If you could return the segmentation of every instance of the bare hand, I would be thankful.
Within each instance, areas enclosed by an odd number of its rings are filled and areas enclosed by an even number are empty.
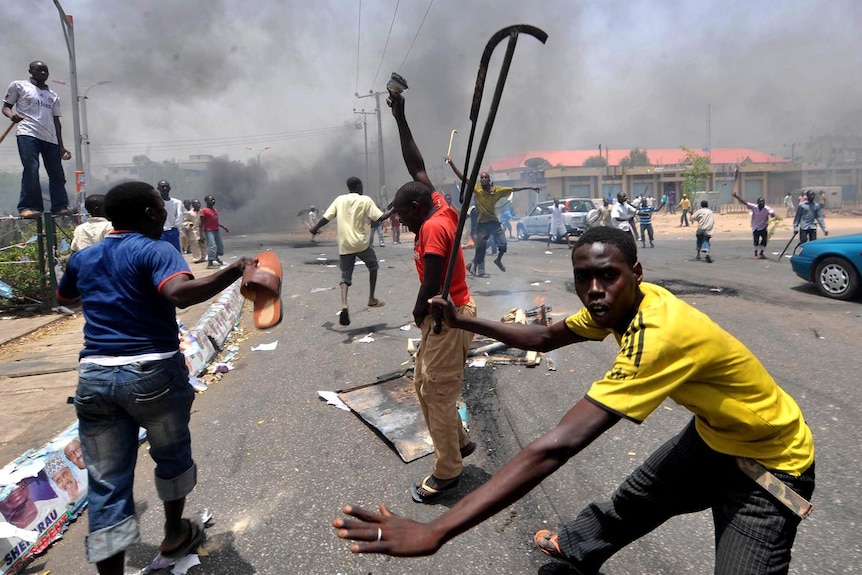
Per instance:
[[[457,317],[457,311],[452,301],[448,299],[444,299],[438,295],[430,299],[429,303],[431,306],[431,314],[436,319],[442,318],[448,326],[452,327],[456,317]]]
[[[66,149],[63,149],[61,153],[61,159],[66,161],[71,160],[72,156],[71,152]]]
[[[397,117],[404,113],[404,99],[402,94],[398,92],[394,92],[390,90],[389,92],[389,96],[386,101],[387,105],[392,109],[393,116]]]
[[[13,113],[9,118],[10,118],[11,122],[16,123],[20,122],[24,118],[17,113]]]
[[[336,530],[339,538],[357,541],[350,546],[351,553],[373,553],[404,557],[426,556],[435,553],[441,546],[440,538],[429,525],[417,522],[391,513],[382,503],[379,508],[379,514],[372,513],[361,508],[348,505],[341,510],[346,514],[357,519],[335,518],[331,524]]]

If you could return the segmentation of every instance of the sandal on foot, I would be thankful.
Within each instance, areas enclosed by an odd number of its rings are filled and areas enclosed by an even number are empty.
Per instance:
[[[367,307],[373,308],[378,307],[383,307],[386,303],[382,301],[377,299],[372,299],[374,300],[369,300]]]
[[[343,308],[339,314],[339,325],[345,326],[350,325],[350,320],[348,310],[347,308]]]
[[[559,546],[558,540],[559,534],[548,530],[539,530],[534,537],[534,543],[539,549],[543,553],[555,559],[566,563],[574,568],[576,573],[579,574],[582,572],[577,570],[577,566],[568,558],[563,554]]]
[[[421,485],[411,484],[411,493],[413,501],[417,503],[429,504],[435,501],[447,492],[457,488],[459,481],[459,477],[457,477],[446,487],[441,489],[437,489],[430,486],[428,482],[433,476],[429,475],[423,479]],[[420,493],[421,489],[424,493]]]
[[[476,450],[477,444],[471,440],[468,444],[460,448],[460,454],[462,459],[467,457],[472,454]]]
[[[176,548],[170,551],[162,551],[161,556],[170,560],[178,560],[183,558],[192,553],[196,552],[199,546],[202,545],[206,537],[203,525],[198,520],[182,519],[189,525],[189,531],[188,538]]]

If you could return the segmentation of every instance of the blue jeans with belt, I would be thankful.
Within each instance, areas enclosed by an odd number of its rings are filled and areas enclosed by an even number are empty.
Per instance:
[[[51,211],[56,212],[68,208],[68,198],[65,186],[65,174],[61,163],[60,150],[58,145],[30,136],[17,136],[18,149],[23,169],[18,207],[19,212],[25,210],[31,210],[44,211],[42,192],[39,176],[39,158],[41,154],[49,180],[49,190],[51,202]]]
[[[86,543],[87,560],[94,563],[104,560],[124,550],[140,539],[133,495],[133,484],[139,441],[139,428],[146,428],[151,456],[155,463],[155,484],[159,498],[166,502],[182,499],[192,491],[196,483],[197,469],[191,454],[191,438],[188,424],[195,393],[188,380],[188,372],[183,354],[178,352],[170,358],[109,367],[84,362],[79,365],[79,380],[74,401],[79,422],[79,434],[89,482],[89,532]]]

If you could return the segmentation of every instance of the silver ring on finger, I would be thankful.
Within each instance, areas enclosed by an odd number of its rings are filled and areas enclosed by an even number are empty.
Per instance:
[[[377,537],[376,541],[378,542],[381,541],[382,537],[382,529],[378,527],[377,532]]]

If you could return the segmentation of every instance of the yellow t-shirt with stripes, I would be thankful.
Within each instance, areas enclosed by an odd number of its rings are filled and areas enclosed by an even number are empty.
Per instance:
[[[751,351],[706,315],[657,285],[643,282],[640,287],[644,297],[635,317],[623,335],[598,327],[585,307],[566,319],[567,326],[575,333],[592,340],[602,340],[612,333],[621,347],[612,369],[600,380],[593,383],[586,396],[592,402],[618,415],[640,423],[668,397],[694,414],[697,432],[711,448],[723,454],[753,458],[768,468],[796,475],[805,471],[814,461],[814,445],[812,435],[795,400],[778,385]]]

